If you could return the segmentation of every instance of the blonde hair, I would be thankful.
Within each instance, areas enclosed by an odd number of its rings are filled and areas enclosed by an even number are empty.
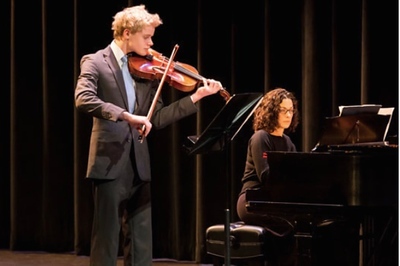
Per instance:
[[[114,16],[114,20],[112,24],[113,35],[115,39],[119,39],[122,37],[124,29],[129,29],[133,33],[139,32],[146,26],[150,26],[157,27],[162,24],[162,20],[160,18],[158,14],[152,14],[147,11],[144,5],[140,5],[136,6],[128,7],[119,12]]]

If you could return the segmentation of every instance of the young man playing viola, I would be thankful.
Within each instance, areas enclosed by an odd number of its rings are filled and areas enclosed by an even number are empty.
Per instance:
[[[81,62],[81,71],[76,83],[75,94],[75,104],[77,109],[93,117],[93,121],[86,178],[93,182],[94,213],[91,244],[90,266],[116,266],[119,247],[119,235],[121,227],[124,237],[124,265],[147,266],[152,265],[152,235],[150,183],[151,177],[149,152],[146,137],[152,128],[161,128],[198,111],[195,103],[204,97],[217,93],[223,89],[220,82],[210,79],[203,79],[203,85],[193,93],[165,107],[161,98],[154,99],[159,84],[159,80],[134,79],[129,75],[123,75],[125,55],[132,52],[144,56],[153,45],[152,39],[156,28],[163,23],[158,14],[151,14],[146,10],[144,4],[123,9],[114,16],[112,27],[114,39],[107,47],[94,53],[83,56]],[[151,117],[147,116],[153,101],[157,104]],[[144,128],[145,132],[139,132],[137,128]],[[143,135],[143,141],[137,141]]]

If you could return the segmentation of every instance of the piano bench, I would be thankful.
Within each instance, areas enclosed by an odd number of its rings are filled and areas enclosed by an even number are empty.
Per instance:
[[[230,258],[232,262],[236,262],[235,265],[240,265],[242,261],[252,263],[252,265],[265,265],[266,230],[262,227],[253,225],[247,225],[240,221],[238,222],[230,223]],[[206,233],[206,250],[207,254],[211,255],[213,259],[213,265],[223,265],[226,251],[225,241],[226,237],[225,228],[225,224],[217,224],[207,228]]]

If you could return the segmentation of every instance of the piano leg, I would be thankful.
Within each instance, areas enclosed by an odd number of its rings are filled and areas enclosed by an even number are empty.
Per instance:
[[[360,265],[397,265],[398,261],[398,227],[397,210],[394,210],[390,207],[386,208],[378,208],[366,211],[360,226]]]
[[[359,227],[357,223],[345,218],[336,218],[334,219],[325,219],[316,224],[313,234],[313,261],[312,265],[355,265],[359,265]]]

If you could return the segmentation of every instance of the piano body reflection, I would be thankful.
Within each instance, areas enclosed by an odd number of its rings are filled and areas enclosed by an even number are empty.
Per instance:
[[[302,241],[298,246],[299,260],[304,259],[297,265],[333,265],[338,262],[342,265],[397,265],[398,251],[397,237],[398,193],[398,146],[380,145],[373,146],[363,145],[361,146],[346,146],[321,152],[269,152],[268,157],[270,168],[270,176],[264,189],[246,191],[247,210],[284,217],[294,224],[298,239],[308,239],[308,242]],[[321,233],[327,224],[336,225],[335,229],[328,234]]]

